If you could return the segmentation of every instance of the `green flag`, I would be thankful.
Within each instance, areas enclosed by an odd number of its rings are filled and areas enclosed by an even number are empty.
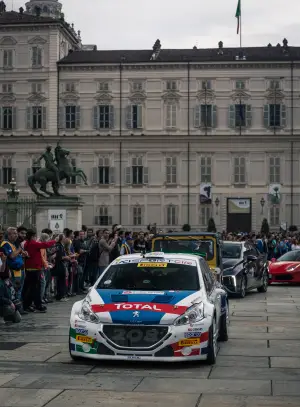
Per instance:
[[[235,17],[237,18],[237,34],[239,33],[240,27],[241,10],[241,0],[238,0],[237,9],[236,8],[236,13]]]

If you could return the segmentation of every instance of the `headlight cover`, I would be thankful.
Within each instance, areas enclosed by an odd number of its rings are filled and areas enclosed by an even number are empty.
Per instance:
[[[191,306],[183,315],[182,315],[177,318],[174,322],[174,326],[179,326],[189,324],[193,324],[200,321],[205,318],[204,317],[204,306],[203,302]]]
[[[96,314],[94,314],[90,307],[90,305],[88,301],[84,300],[82,307],[79,313],[79,317],[84,320],[93,323],[99,323],[99,319]]]
[[[293,272],[296,268],[296,266],[291,266],[287,268],[286,271],[289,272]]]

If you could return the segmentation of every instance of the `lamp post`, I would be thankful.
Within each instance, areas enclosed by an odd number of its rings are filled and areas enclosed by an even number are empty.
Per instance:
[[[215,201],[214,204],[215,202],[216,211],[216,215],[218,215],[218,209],[220,202],[218,197],[216,197]]]
[[[260,201],[261,207],[261,213],[263,216],[264,207],[265,203],[265,199],[262,197]]]
[[[13,177],[10,183],[10,188],[6,190],[7,194],[7,204],[6,202],[7,208],[7,218],[8,226],[12,226],[16,227],[17,226],[18,210],[18,202],[20,190],[16,188],[18,187],[17,186],[16,182],[14,178]]]

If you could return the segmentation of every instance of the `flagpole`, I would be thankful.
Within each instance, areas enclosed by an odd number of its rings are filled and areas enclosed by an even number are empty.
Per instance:
[[[240,48],[242,48],[242,14],[240,11],[240,18],[239,16],[240,21],[239,25],[240,24],[239,30],[240,28]],[[240,9],[241,11],[241,6],[242,0],[240,0]]]

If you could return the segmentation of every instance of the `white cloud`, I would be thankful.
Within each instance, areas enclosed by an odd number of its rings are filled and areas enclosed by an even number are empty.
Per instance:
[[[224,41],[224,46],[239,46],[239,37],[236,33],[236,22],[235,15],[237,0],[210,0],[206,3],[202,0],[151,0],[108,0],[104,1],[90,0],[62,0],[63,8],[66,20],[70,23],[74,22],[76,30],[81,30],[83,42],[97,44],[98,49],[150,49],[158,37],[161,41],[163,48],[192,48],[195,44],[200,48],[216,47],[220,40]],[[242,29],[244,46],[266,46],[269,42],[275,45],[285,37],[289,40],[289,45],[300,45],[298,18],[300,14],[300,0],[288,0],[288,8],[279,0],[243,0],[242,5]],[[14,5],[15,10],[24,5],[22,0],[6,1],[8,11]]]

